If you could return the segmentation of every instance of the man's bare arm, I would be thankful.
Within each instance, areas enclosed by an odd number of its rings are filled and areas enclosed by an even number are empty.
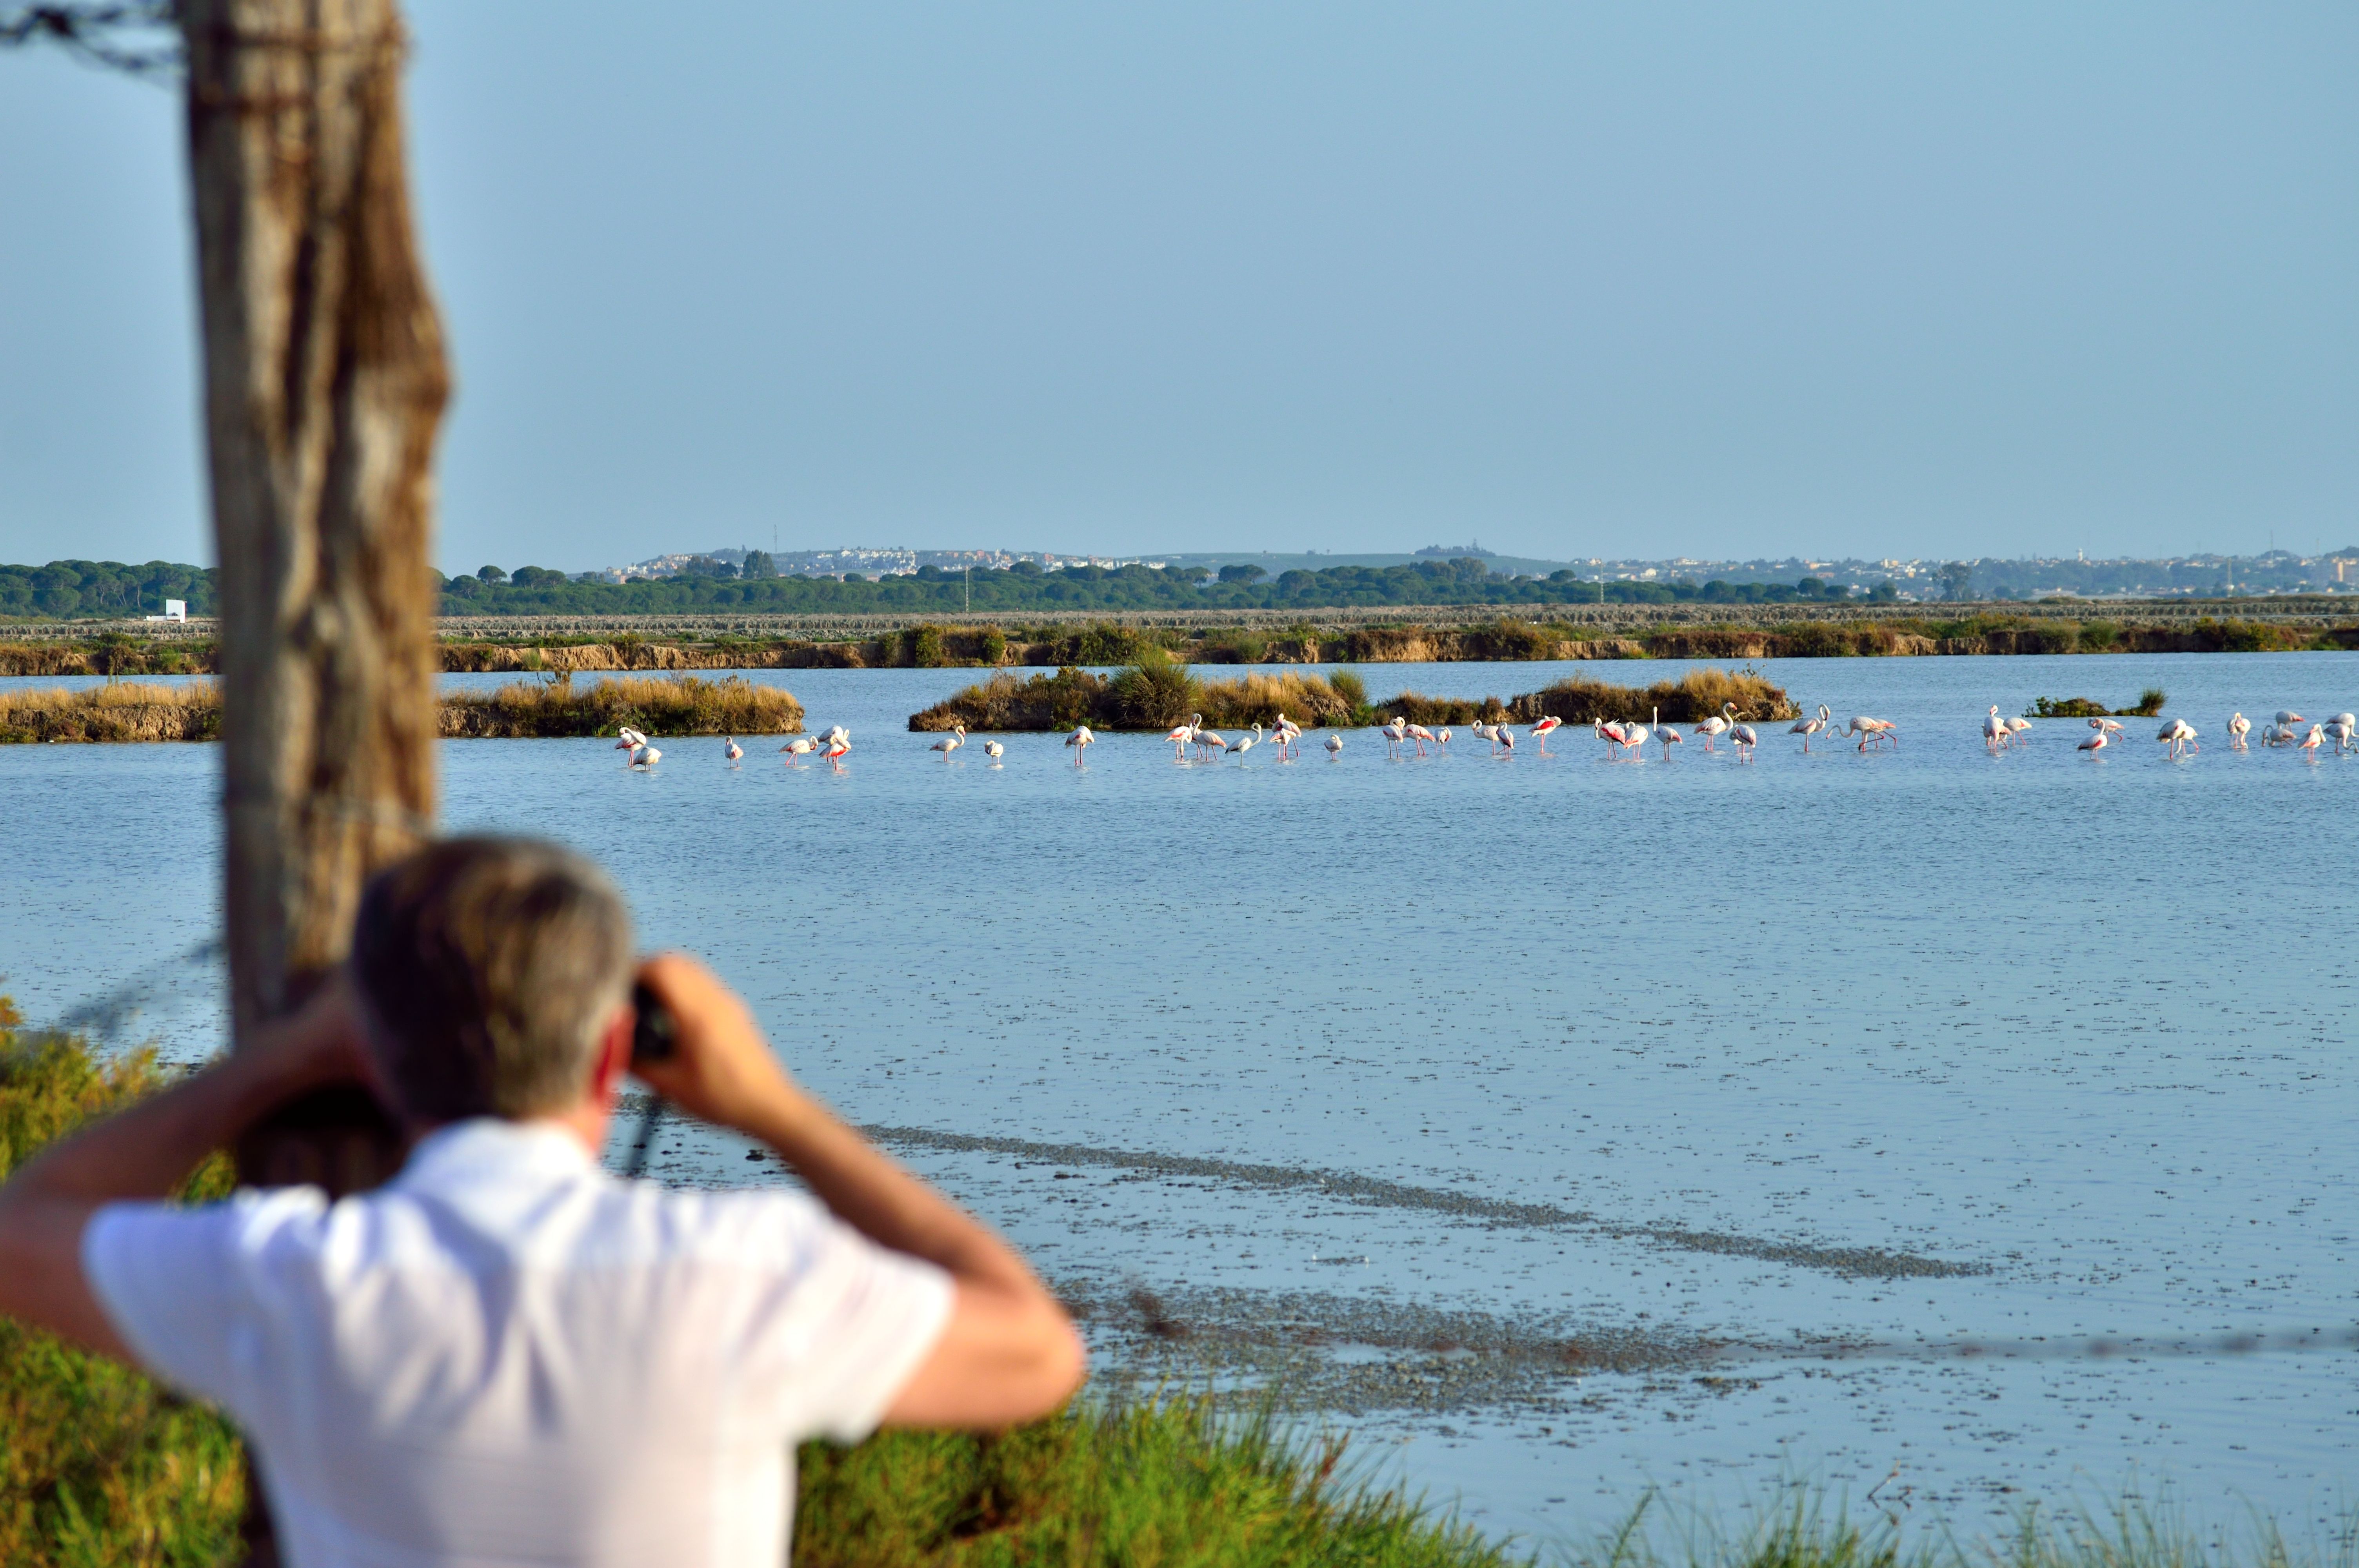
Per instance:
[[[157,1095],[63,1139],[19,1170],[0,1189],[0,1313],[114,1357],[130,1358],[82,1274],[82,1235],[94,1211],[109,1202],[168,1197],[198,1164],[277,1106],[310,1087],[355,1077],[357,1040],[341,986],[332,986],[321,998],[245,1049]]]
[[[1006,1241],[886,1157],[788,1079],[742,1003],[704,967],[673,955],[650,960],[641,975],[679,1021],[679,1052],[673,1061],[635,1068],[651,1086],[697,1117],[754,1136],[777,1152],[836,1215],[882,1246],[932,1262],[951,1275],[958,1293],[951,1318],[936,1347],[889,1406],[885,1419],[892,1423],[997,1428],[1054,1411],[1079,1385],[1086,1368],[1086,1355],[1067,1314]]]

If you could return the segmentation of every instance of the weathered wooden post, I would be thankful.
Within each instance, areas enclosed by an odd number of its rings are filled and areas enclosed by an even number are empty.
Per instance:
[[[183,0],[188,130],[199,255],[205,422],[217,553],[224,709],[225,921],[235,1037],[299,1004],[310,985],[342,956],[364,876],[429,833],[435,807],[436,676],[429,557],[433,444],[450,387],[441,334],[412,232],[398,91],[407,42],[395,0]],[[242,1179],[260,1184],[311,1181],[340,1194],[383,1181],[400,1154],[396,1130],[358,1087],[310,1096],[247,1136],[237,1152]],[[250,1564],[275,1565],[278,1554],[259,1487],[250,1482],[245,1534]]]
[[[341,957],[362,879],[428,833],[435,807],[433,605],[428,559],[433,441],[450,388],[440,325],[413,239],[398,92],[407,38],[394,0],[186,0],[180,10],[200,280],[205,423],[220,583],[224,725],[225,912],[235,1035],[299,1003],[311,979]],[[356,1092],[296,1107],[238,1151],[249,1181],[315,1180],[341,1191],[378,1179],[390,1152],[383,1121]]]

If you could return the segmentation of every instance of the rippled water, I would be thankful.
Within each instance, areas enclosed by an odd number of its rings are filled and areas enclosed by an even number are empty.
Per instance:
[[[945,764],[903,720],[972,677],[962,671],[760,672],[854,735],[844,768],[786,768],[766,742],[733,770],[710,740],[676,741],[653,776],[628,773],[606,741],[478,741],[442,748],[449,823],[555,833],[601,856],[625,882],[648,942],[696,948],[748,992],[794,1069],[856,1119],[919,1130],[897,1152],[1014,1234],[1054,1277],[1116,1302],[1136,1282],[1187,1312],[1324,1323],[1360,1362],[1384,1310],[1452,1344],[1488,1322],[1595,1341],[2118,1337],[2350,1324],[2354,1314],[2352,964],[2359,935],[2348,860],[2359,761],[2225,750],[2226,714],[2359,708],[2359,654],[1794,661],[1762,666],[1800,701],[1897,719],[1897,752],[1813,751],[1773,727],[1754,766],[1686,744],[1672,760],[1612,764],[1584,730],[1499,762],[1462,737],[1450,757],[1392,762],[1374,732],[1350,734],[1343,758],[1181,767],[1151,738],[1104,737],[1077,771],[1055,737],[1015,737],[997,768],[972,746]],[[2354,1478],[2359,1357],[2293,1356],[1664,1364],[1446,1391],[1469,1351],[1418,1350],[1439,1398],[1353,1383],[1352,1424],[1493,1527],[1581,1534],[1657,1482],[1733,1498],[1794,1475],[1865,1490],[1897,1465],[1912,1504],[1980,1527],[2015,1501],[2169,1480],[2203,1519],[2320,1519]],[[0,748],[5,984],[44,1018],[201,939],[213,925],[213,758],[205,747]],[[1978,718],[2046,694],[2126,700],[2151,683],[2204,733],[2200,755],[2169,763],[2145,720],[2100,760],[2075,754],[2082,723],[2041,723],[2021,753],[1985,755]],[[1370,690],[1506,696],[1543,686],[1565,665],[1366,666]],[[165,970],[195,1004],[146,1022],[181,1051],[211,1042],[210,969]],[[1824,1260],[1851,1248],[1987,1268],[1981,1273],[1848,1272]],[[1368,1202],[1365,1190],[1256,1176],[1246,1166],[1313,1166],[1430,1196]],[[739,1152],[679,1134],[660,1145],[674,1174],[734,1165]],[[1685,666],[1615,663],[1586,672],[1640,684]],[[1513,1205],[1578,1212],[1578,1225],[1503,1219]]]

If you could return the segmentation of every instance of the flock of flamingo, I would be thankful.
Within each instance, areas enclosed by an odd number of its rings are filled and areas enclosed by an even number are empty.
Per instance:
[[[2331,738],[2337,756],[2359,750],[2359,717],[2346,711],[2323,721],[2311,721],[2294,710],[2283,709],[2262,730],[2260,743],[2269,748],[2289,748],[2313,758]],[[2019,745],[2030,724],[2023,719],[2001,719],[1995,704],[1989,710],[1983,727],[1986,747],[1995,752]],[[2167,755],[2174,760],[2200,752],[2199,730],[2182,718],[2166,720],[2156,740],[2169,748]],[[2112,717],[2092,717],[2086,721],[2095,732],[2075,749],[2094,755],[2127,737],[2124,725]],[[2240,711],[2233,714],[2226,726],[2231,750],[2246,751],[2253,724]]]
[[[1230,739],[1204,727],[1200,713],[1165,734],[1178,762],[1215,762],[1270,744],[1282,760],[1295,760],[1306,730],[1281,713],[1271,727],[1256,722],[1250,734]],[[2258,738],[2262,746],[2292,749],[2312,758],[2331,740],[2337,756],[2359,750],[2359,719],[2348,711],[2317,723],[2288,708],[2278,711]],[[1856,739],[1858,751],[1897,744],[1897,725],[1890,720],[1858,714],[1837,729],[1827,704],[1788,726],[1807,754],[1815,737]],[[1665,759],[1687,739],[1674,724],[1661,723],[1658,708],[1651,724],[1592,719],[1591,729],[1613,760],[1638,757],[1648,743],[1660,745]],[[1761,738],[1729,702],[1690,730],[1708,753],[1725,737],[1740,762],[1752,762]],[[1413,748],[1419,757],[1445,752],[1454,735],[1451,728],[1430,729],[1397,715],[1376,728],[1395,758]],[[821,736],[796,736],[779,750],[795,762],[812,754],[836,764],[852,750],[848,730],[837,725]],[[2006,717],[1992,704],[1981,726],[1985,745],[1994,754],[2027,745],[2032,724],[2021,717]],[[644,732],[625,726],[614,749],[630,752],[629,767],[651,771],[664,755]],[[2156,736],[2174,761],[2199,751],[2198,730],[2183,719],[2171,719]],[[2094,756],[2127,738],[2124,725],[2111,716],[2088,719],[2093,734],[2075,749]],[[1512,755],[1518,739],[1509,724],[1477,720],[1467,728],[1497,756]],[[1564,727],[1563,719],[1544,715],[1526,727],[1527,739],[1546,756],[1549,736]],[[1079,725],[1062,741],[1077,767],[1097,737],[1087,725]],[[962,723],[928,748],[946,760],[968,742]],[[2231,749],[2245,750],[2253,724],[2239,711],[2226,724]],[[1320,743],[1332,762],[1345,748],[1343,734],[1328,730]],[[981,750],[996,763],[1006,752],[1003,741],[986,738]],[[743,760],[744,751],[732,737],[725,738],[724,759],[734,764]]]

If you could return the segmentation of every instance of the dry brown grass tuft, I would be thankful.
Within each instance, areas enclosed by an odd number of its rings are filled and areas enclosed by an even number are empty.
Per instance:
[[[1540,691],[1517,697],[1507,707],[1516,722],[1530,722],[1549,714],[1571,723],[1584,723],[1596,717],[1611,720],[1647,722],[1656,715],[1665,723],[1692,723],[1722,711],[1723,705],[1734,704],[1741,718],[1758,722],[1793,719],[1799,712],[1783,689],[1748,671],[1702,669],[1643,688],[1614,685],[1576,674]]]
[[[804,713],[799,699],[779,687],[756,685],[738,676],[712,680],[688,676],[663,678],[627,676],[603,678],[584,687],[569,680],[513,682],[488,693],[447,693],[440,706],[440,734],[445,738],[500,738],[610,735],[626,724],[656,735],[792,734],[801,730]]]
[[[128,742],[213,741],[220,735],[221,702],[218,686],[208,681],[175,687],[130,682],[79,689],[41,688],[0,692],[0,742]]]
[[[1288,672],[1277,675],[1253,673],[1235,680],[1201,682],[1194,699],[1207,725],[1238,727],[1259,723],[1271,726],[1280,713],[1307,728],[1351,723],[1353,706],[1322,677]]]

